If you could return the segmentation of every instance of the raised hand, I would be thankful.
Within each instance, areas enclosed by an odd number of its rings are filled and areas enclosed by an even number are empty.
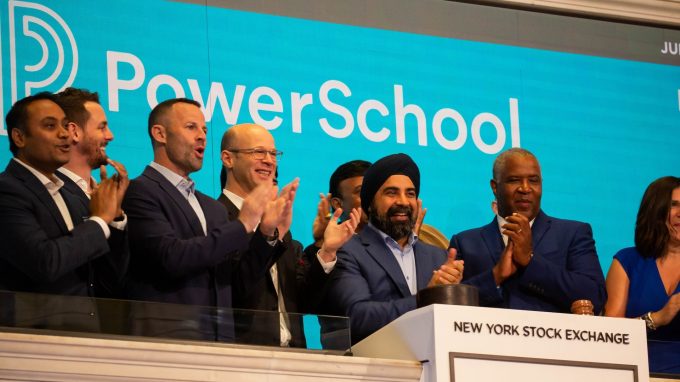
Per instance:
[[[513,242],[513,259],[517,265],[523,267],[527,266],[532,257],[532,233],[528,218],[520,213],[513,213],[512,215],[506,218],[507,223],[503,227],[502,233],[508,236],[509,240]]]
[[[517,267],[513,261],[514,241],[508,241],[508,244],[505,248],[499,260],[492,270],[496,285],[501,285],[503,282],[517,271]]]
[[[111,223],[118,215],[120,205],[118,202],[118,183],[112,178],[103,178],[96,190],[92,192],[89,206],[91,215],[99,217],[107,224]]]
[[[263,216],[265,209],[272,200],[272,194],[276,192],[275,186],[270,183],[266,182],[259,185],[245,198],[241,209],[239,213],[238,218],[243,224],[247,232],[253,232],[260,222]],[[266,235],[273,235],[276,225],[271,227],[270,232],[262,232]],[[283,211],[283,206],[278,207]]]
[[[323,243],[319,255],[325,263],[335,261],[337,250],[341,247],[352,237],[361,219],[361,209],[352,209],[348,219],[338,225],[338,220],[343,212],[341,208],[337,208],[330,220],[324,232],[323,239]]]
[[[279,221],[277,225],[279,233],[279,239],[282,240],[285,235],[289,230],[292,223],[293,209],[293,205],[298,187],[299,187],[299,178],[295,178],[292,182],[285,186],[281,191],[278,198],[282,198],[287,201],[286,206],[279,217]],[[265,215],[267,212],[265,209]]]
[[[458,284],[462,280],[464,268],[464,264],[463,260],[456,260],[457,253],[455,248],[449,248],[446,262],[438,269],[434,271],[431,279],[427,287],[438,285],[453,284]]]
[[[427,209],[422,207],[422,200],[418,198],[417,205],[418,211],[416,219],[413,230],[414,234],[417,236],[423,224],[425,216],[427,212]]]
[[[323,242],[324,233],[328,224],[330,220],[330,201],[331,195],[329,194],[325,195],[320,193],[320,199],[317,205],[317,213],[314,220],[312,228],[312,232],[314,240],[316,245],[320,247]]]
[[[107,157],[107,163],[111,165],[118,172],[112,176],[112,178],[116,184],[117,207],[116,218],[123,215],[122,207],[121,207],[125,193],[129,185],[129,179],[128,174],[126,168],[122,164],[111,159]],[[107,179],[107,173],[106,166],[100,166],[100,177],[102,181]]]

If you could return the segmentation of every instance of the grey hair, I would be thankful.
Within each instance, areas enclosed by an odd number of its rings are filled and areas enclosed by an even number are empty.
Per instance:
[[[493,167],[493,181],[500,182],[500,176],[504,171],[506,166],[507,160],[511,157],[518,156],[529,157],[534,159],[538,164],[538,161],[534,154],[527,150],[519,147],[514,147],[505,151],[498,155],[494,162]]]

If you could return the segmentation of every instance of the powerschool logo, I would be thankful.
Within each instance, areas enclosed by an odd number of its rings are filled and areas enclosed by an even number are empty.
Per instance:
[[[73,84],[78,70],[78,49],[73,33],[62,17],[53,10],[44,5],[33,2],[9,0],[7,11],[7,20],[0,23],[3,27],[0,31],[0,49],[2,56],[0,63],[0,86],[2,90],[0,97],[0,113],[3,117],[0,126],[0,135],[7,135],[4,123],[5,108],[10,106],[20,98],[45,90],[58,92]],[[7,67],[9,67],[9,79],[5,76]]]

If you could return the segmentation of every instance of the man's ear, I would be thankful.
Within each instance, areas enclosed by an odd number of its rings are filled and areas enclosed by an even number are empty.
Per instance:
[[[151,126],[151,135],[156,142],[165,144],[166,142],[167,144],[167,132],[165,126],[158,124]]]
[[[234,157],[233,153],[227,150],[222,150],[221,153],[221,157],[222,163],[225,168],[229,169],[233,168]]]
[[[18,128],[15,128],[11,130],[11,138],[15,145],[19,148],[24,148],[25,146],[25,134],[22,130]]]
[[[340,198],[336,197],[332,197],[330,200],[331,207],[335,210],[342,207],[342,201]]]
[[[497,200],[497,184],[495,180],[493,179],[490,180],[490,185],[493,193]]]
[[[67,127],[67,128],[71,133],[73,142],[76,144],[80,142],[81,141],[83,137],[83,133],[82,129],[80,129],[76,123],[72,122],[68,122]]]

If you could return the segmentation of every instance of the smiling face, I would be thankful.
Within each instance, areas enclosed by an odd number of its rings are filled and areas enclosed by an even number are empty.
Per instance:
[[[669,244],[676,246],[680,245],[680,187],[678,187],[673,190],[671,200],[668,218],[669,238]]]
[[[81,129],[83,135],[80,143],[76,146],[77,150],[85,156],[90,167],[94,169],[107,163],[106,145],[115,138],[109,128],[107,119],[104,110],[98,103],[89,101],[83,104],[90,116],[83,128],[77,127],[75,129]]]
[[[185,102],[179,102],[172,105],[172,110],[168,112],[164,125],[159,125],[157,141],[164,144],[165,156],[159,163],[180,175],[184,177],[201,169],[206,145],[206,137],[207,129],[204,116],[199,107]]]
[[[526,216],[529,220],[533,220],[539,212],[542,193],[542,180],[540,167],[537,161],[534,157],[529,155],[515,154],[508,157],[498,176],[498,179],[491,180],[491,186],[497,201],[498,210],[498,214],[503,217],[507,217],[516,212]]]
[[[412,231],[416,218],[415,214],[417,210],[417,195],[415,187],[413,183],[409,177],[404,175],[393,175],[388,178],[375,194],[369,213],[369,218],[371,222],[377,228],[398,242],[405,240]]]
[[[249,152],[222,150],[222,156],[223,164],[228,170],[226,189],[242,197],[246,196],[260,184],[272,182],[277,168],[277,158],[268,153],[261,159],[256,159],[256,154]],[[264,128],[258,125],[250,124],[231,126],[229,133],[233,134],[228,149],[237,150],[243,150],[256,149],[271,152],[276,151],[274,137]]]
[[[70,158],[72,145],[70,132],[67,127],[65,112],[53,101],[42,99],[33,102],[26,107],[28,117],[26,121],[25,131],[13,128],[11,137],[18,148],[16,157],[47,176],[51,176],[55,170],[68,162]]]

